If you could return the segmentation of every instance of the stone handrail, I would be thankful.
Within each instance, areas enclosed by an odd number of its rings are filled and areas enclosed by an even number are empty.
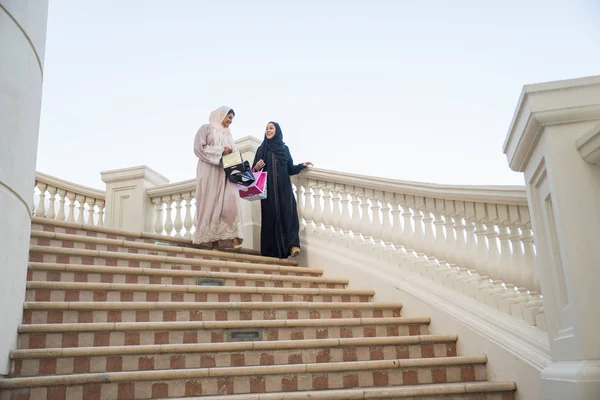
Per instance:
[[[545,329],[539,280],[535,272],[535,251],[525,188],[517,186],[455,186],[402,181],[315,169],[311,169],[294,178],[299,217],[304,221],[303,235],[331,242],[386,261],[393,262],[508,314]]]
[[[34,192],[35,216],[39,217],[64,221],[82,223],[100,226],[104,226],[104,214],[106,198],[105,192],[63,180],[40,172],[36,172]]]

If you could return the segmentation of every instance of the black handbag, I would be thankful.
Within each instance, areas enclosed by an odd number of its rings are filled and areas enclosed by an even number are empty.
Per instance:
[[[223,165],[227,178],[230,182],[245,186],[250,186],[255,182],[255,178],[251,171],[250,165],[248,161],[243,161],[241,153],[235,152],[227,155],[223,156]]]

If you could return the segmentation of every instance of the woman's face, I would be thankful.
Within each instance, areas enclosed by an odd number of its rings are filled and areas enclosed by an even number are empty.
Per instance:
[[[233,120],[234,116],[232,113],[230,113],[223,119],[222,124],[225,128],[228,128],[231,124]]]
[[[266,128],[266,130],[265,134],[268,139],[270,139],[274,137],[276,133],[276,129],[274,125],[275,124],[269,123]]]

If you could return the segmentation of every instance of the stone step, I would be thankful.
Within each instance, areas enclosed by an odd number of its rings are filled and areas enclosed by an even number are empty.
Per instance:
[[[229,286],[215,287],[211,286],[177,285],[136,284],[73,282],[39,282],[33,281],[26,284],[26,301],[47,302],[102,301],[171,302],[293,302],[299,301],[314,302],[369,302],[374,294],[374,290],[363,290],[312,288],[241,287]]]
[[[135,246],[139,244],[168,246],[169,250],[173,252],[186,252],[190,254],[204,254],[209,257],[218,257],[248,261],[286,265],[297,265],[293,259],[280,259],[260,256],[256,251],[247,249],[219,251],[203,248],[191,244],[191,239],[156,234],[144,232],[129,231],[67,222],[34,217],[32,221],[32,239],[40,238],[62,240],[66,236],[48,236],[48,234],[69,235],[70,239],[65,240],[81,241],[99,239],[126,241],[128,246]]]
[[[364,388],[324,390],[316,392],[312,390],[308,391],[269,393],[258,393],[238,395],[225,395],[177,398],[169,398],[173,400],[199,400],[203,399],[218,400],[303,400],[308,399],[329,400],[364,400],[379,399],[396,400],[401,399],[424,400],[515,400],[514,392],[517,386],[512,382],[469,382],[465,383],[456,383],[401,386],[390,386],[383,388]],[[158,400],[167,400],[163,398]]]
[[[71,234],[37,231],[32,231],[30,245],[42,247],[51,247],[128,253],[133,254],[153,255],[199,259],[207,259],[229,261],[237,261],[278,265],[295,266],[296,262],[292,260],[282,259],[237,253],[202,249],[163,244],[159,241],[154,241],[150,243],[123,239],[113,239]]]
[[[429,334],[429,318],[400,317],[396,318],[361,318],[236,321],[153,322],[115,323],[59,324],[19,325],[19,349],[33,349],[79,347],[120,346],[200,343],[217,343],[235,341],[229,337],[239,333],[256,334],[258,338],[269,341],[374,337],[416,336]]]
[[[276,302],[269,303],[265,302],[232,303],[220,302],[201,303],[195,302],[35,302],[25,302],[24,307],[23,324],[69,323],[142,322],[241,320],[309,319],[356,318],[377,318],[400,317],[402,304],[398,303],[352,303]]]
[[[481,382],[486,380],[485,356],[469,357],[452,357],[421,359],[403,359],[348,362],[218,368],[205,368],[150,371],[96,373],[13,378],[0,381],[0,390],[12,390],[15,397],[21,394],[19,389],[24,388],[32,399],[48,399],[58,395],[57,390],[69,400],[132,399],[168,398],[172,397],[284,392],[354,388],[401,386],[449,383]]]
[[[226,367],[312,363],[367,361],[415,358],[456,357],[456,335],[425,335],[421,336],[304,340],[269,342],[242,342],[172,345],[123,346],[28,350],[18,350],[11,353],[11,376],[63,375],[77,373],[88,373],[193,368]]]
[[[148,284],[166,284],[195,285],[204,280],[215,281],[225,286],[236,286],[314,288],[344,288],[348,283],[348,279],[329,279],[321,277],[303,276],[289,276],[253,273],[254,274],[185,270],[178,270],[155,268],[140,268],[71,264],[63,264],[30,262],[29,267],[27,281],[59,282],[133,283]]]
[[[314,276],[320,277],[324,270],[291,266],[255,263],[231,260],[197,259],[191,258],[105,251],[39,246],[30,246],[29,262],[68,264],[77,264],[103,266],[114,266],[144,268],[161,268],[171,270],[193,270],[219,272],[232,272],[255,273],[281,275]]]

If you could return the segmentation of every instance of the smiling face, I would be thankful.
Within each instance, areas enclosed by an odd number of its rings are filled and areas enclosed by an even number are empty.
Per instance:
[[[233,112],[226,115],[222,122],[223,127],[228,128],[231,124],[233,120],[234,116]]]
[[[276,128],[274,124],[270,123],[269,123],[266,128],[265,134],[268,139],[270,139],[274,137],[276,133]]]

